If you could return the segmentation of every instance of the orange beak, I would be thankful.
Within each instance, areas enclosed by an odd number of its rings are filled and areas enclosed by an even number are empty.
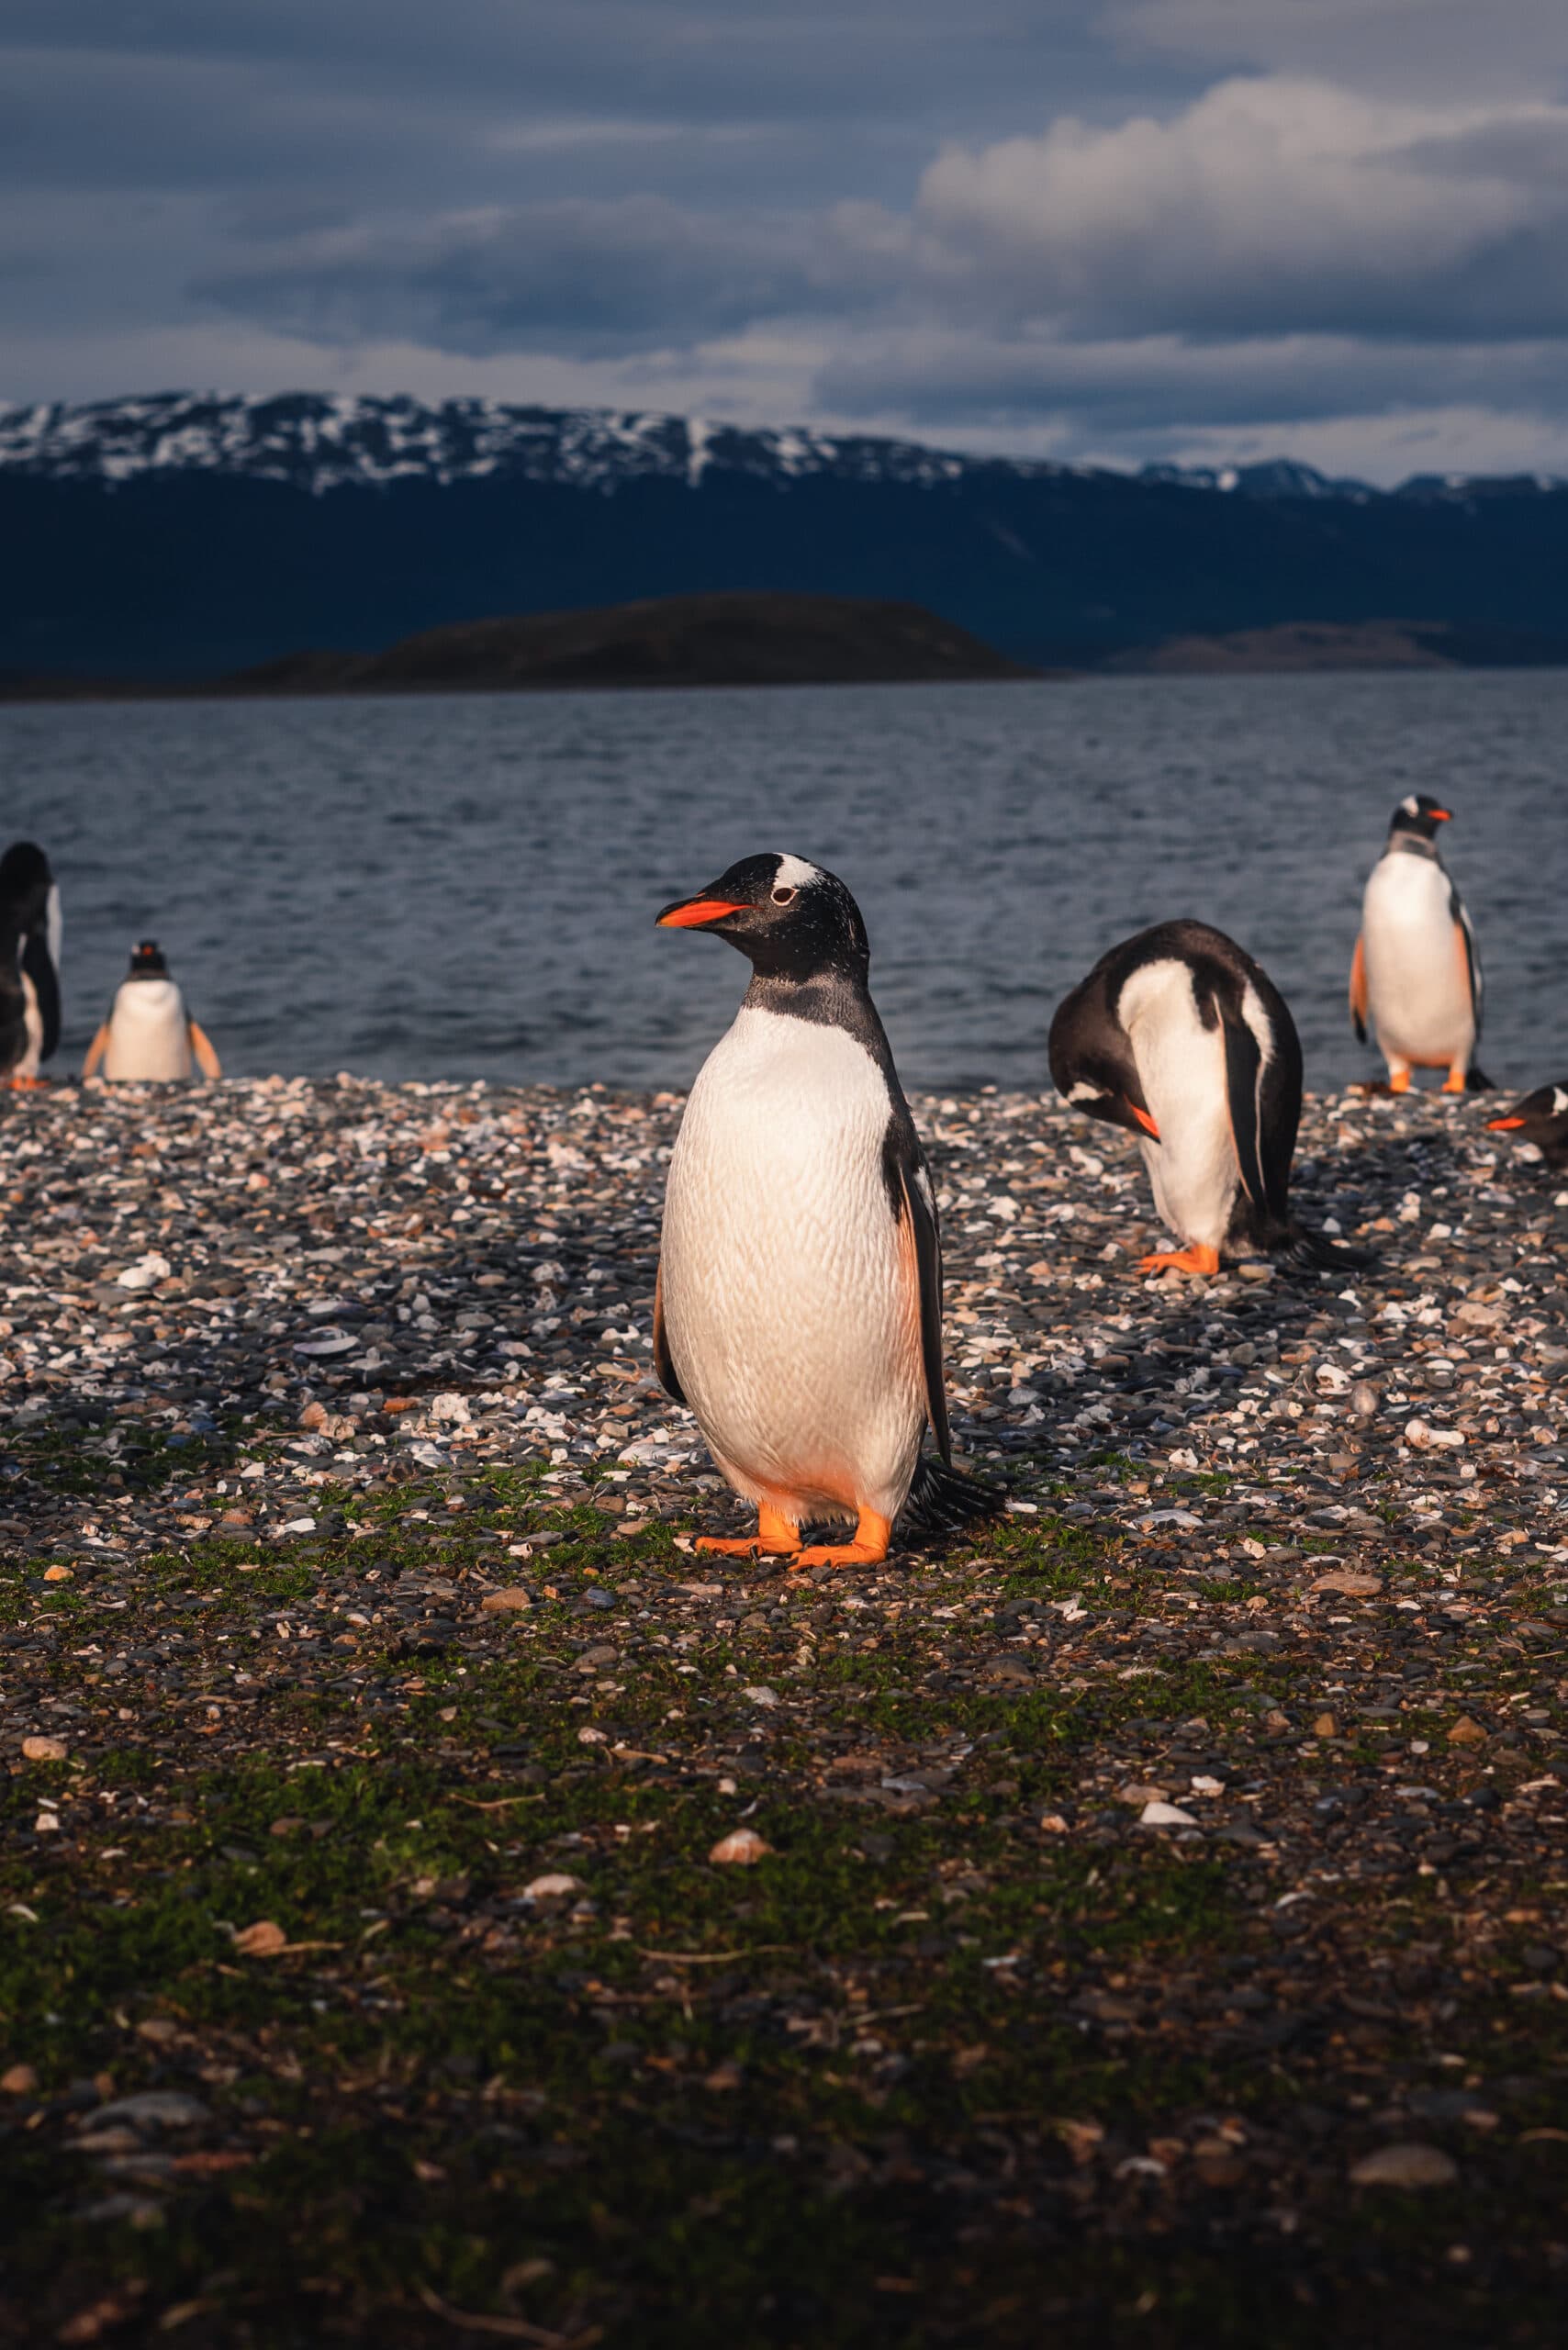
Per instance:
[[[1433,821],[1452,821],[1451,811],[1439,808],[1428,811]]]
[[[744,910],[743,903],[708,898],[699,898],[668,905],[656,918],[656,926],[678,927],[700,927]]]
[[[1139,1124],[1154,1139],[1160,1139],[1158,1126],[1152,1115],[1146,1110],[1129,1102],[1127,1105]]]
[[[1500,1131],[1512,1131],[1522,1127],[1526,1122],[1522,1117],[1511,1116],[1493,1120],[1486,1122],[1488,1130]]]

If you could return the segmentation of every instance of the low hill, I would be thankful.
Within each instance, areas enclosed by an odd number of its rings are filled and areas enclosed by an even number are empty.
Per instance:
[[[516,616],[458,623],[419,632],[374,655],[307,652],[259,666],[223,680],[228,690],[290,693],[853,683],[883,683],[1014,678],[1032,674],[976,638],[915,604],[802,595],[737,593],[648,599],[600,610]]]

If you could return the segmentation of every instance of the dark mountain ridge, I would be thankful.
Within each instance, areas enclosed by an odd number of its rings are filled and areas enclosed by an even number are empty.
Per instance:
[[[0,529],[11,557],[0,580],[0,671],[214,677],[319,643],[362,654],[445,624],[738,590],[919,603],[1027,666],[1092,666],[1169,640],[1305,623],[1448,624],[1486,646],[1568,644],[1568,485],[1552,480],[1418,477],[1387,492],[1287,462],[1209,473],[1151,466],[1139,476],[1035,461],[971,458],[899,441],[800,431],[759,431],[666,416],[297,394],[268,397],[170,395],[93,404],[0,408]]]

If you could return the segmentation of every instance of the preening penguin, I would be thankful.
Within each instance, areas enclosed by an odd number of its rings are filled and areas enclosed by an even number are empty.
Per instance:
[[[1542,1086],[1521,1099],[1507,1114],[1486,1122],[1490,1130],[1512,1134],[1518,1141],[1534,1145],[1550,1166],[1568,1166],[1568,1083]]]
[[[766,854],[740,860],[704,890],[661,912],[660,925],[716,933],[749,957],[754,974],[734,1024],[709,1056],[693,1086],[670,1164],[655,1311],[655,1360],[666,1391],[689,1407],[727,1482],[759,1508],[758,1535],[744,1542],[704,1538],[700,1549],[788,1556],[795,1566],[879,1561],[907,1500],[928,1522],[955,1524],[982,1512],[993,1499],[920,1453],[928,1422],[945,1465],[951,1460],[942,1370],[940,1240],[935,1198],[916,1133],[868,985],[868,940],[857,902],[840,879],[797,856]],[[848,1542],[801,1548],[801,1526],[818,1519],[854,1522]]]
[[[0,1075],[14,1090],[42,1084],[39,1065],[58,1047],[61,1022],[59,968],[62,924],[59,890],[44,852],[29,841],[11,845],[0,858]]]
[[[1226,934],[1192,920],[1155,925],[1109,951],[1057,1010],[1049,1034],[1052,1080],[1064,1099],[1137,1136],[1161,1218],[1184,1246],[1142,1259],[1138,1270],[1216,1273],[1226,1248],[1289,1251],[1309,1261],[1342,1265],[1354,1259],[1298,1224],[1289,1210],[1288,1182],[1301,1107],[1303,1056],[1288,1006],[1260,966]]]
[[[128,977],[119,985],[107,1020],[100,1026],[86,1054],[83,1074],[85,1079],[100,1071],[110,1081],[183,1081],[192,1077],[194,1065],[210,1079],[222,1075],[218,1058],[202,1028],[188,1014],[181,990],[169,974],[166,961],[155,941],[144,940],[133,947]]]
[[[1412,1068],[1445,1068],[1444,1092],[1487,1090],[1490,1082],[1470,1061],[1481,1031],[1484,986],[1480,957],[1471,921],[1437,847],[1437,829],[1452,818],[1431,796],[1408,794],[1394,811],[1387,844],[1365,887],[1361,930],[1353,954],[1349,1003],[1357,1037],[1365,1043],[1370,1021],[1388,1066],[1390,1089],[1396,1093],[1409,1089]]]

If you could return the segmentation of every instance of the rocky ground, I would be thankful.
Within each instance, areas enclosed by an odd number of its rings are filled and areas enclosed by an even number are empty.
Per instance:
[[[949,1367],[958,1441],[1008,1505],[977,1538],[868,1569],[797,1576],[694,1555],[690,1535],[737,1523],[688,1422],[651,1382],[648,1327],[660,1192],[678,1100],[335,1081],[147,1091],[62,1088],[0,1109],[7,1263],[0,1318],[0,1739],[8,1829],[0,1870],[0,2342],[431,2344],[475,2332],[541,2345],[1183,2344],[1548,2344],[1568,2284],[1568,1548],[1563,1539],[1568,1193],[1484,1131],[1478,1103],[1341,1097],[1309,1105],[1297,1191],[1305,1212],[1376,1252],[1365,1271],[1140,1281],[1131,1260],[1158,1237],[1134,1154],[1051,1102],[997,1094],[917,1102],[946,1208]]]

